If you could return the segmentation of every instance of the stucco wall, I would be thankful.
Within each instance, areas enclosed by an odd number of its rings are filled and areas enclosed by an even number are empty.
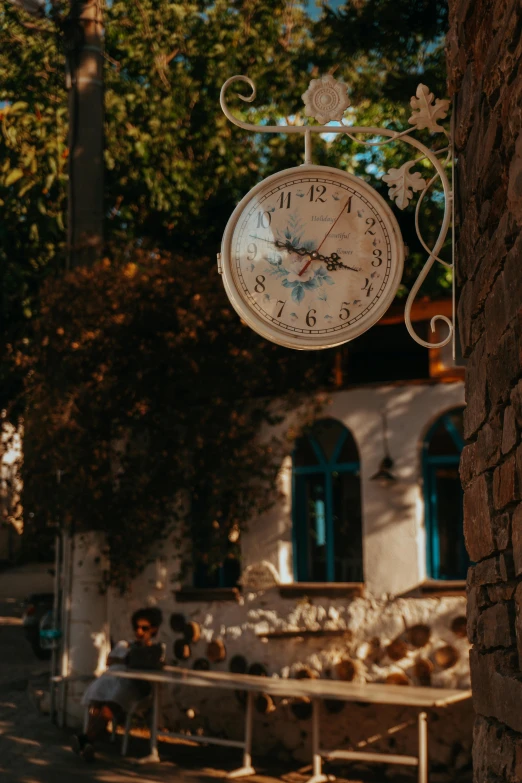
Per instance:
[[[129,618],[134,610],[144,605],[159,605],[165,618],[159,637],[167,646],[167,663],[192,667],[197,659],[208,658],[210,641],[224,644],[225,660],[210,664],[212,669],[227,671],[233,656],[242,655],[248,665],[263,664],[269,676],[294,677],[302,668],[319,677],[344,678],[341,661],[359,682],[388,682],[398,678],[406,684],[469,688],[468,642],[465,636],[465,599],[461,596],[428,598],[414,588],[426,577],[426,561],[421,476],[421,448],[424,434],[442,413],[463,403],[462,383],[371,386],[334,394],[324,415],[336,418],[351,430],[360,452],[363,514],[365,590],[359,598],[348,591],[322,592],[320,588],[289,598],[283,585],[293,581],[291,513],[291,463],[288,457],[281,468],[282,502],[264,517],[251,521],[241,539],[244,569],[265,560],[273,565],[282,585],[259,591],[246,587],[234,601],[182,600],[179,594],[179,551],[168,541],[156,550],[156,557],[123,596],[110,592],[108,599],[96,595],[95,579],[100,578],[100,565],[95,562],[93,541],[76,547],[74,604],[83,600],[91,606],[87,614],[78,607],[70,632],[77,651],[90,639],[97,647],[107,611],[112,642],[133,636]],[[336,715],[324,709],[322,724],[326,744],[364,743],[372,736],[383,735],[372,747],[414,754],[416,746],[415,714],[401,708],[353,706]],[[243,733],[243,706],[233,693],[209,693],[172,688],[164,691],[162,721],[168,728],[186,731],[209,731],[236,739]],[[292,700],[282,699],[270,714],[256,714],[255,749],[306,762],[310,759],[310,718],[296,714]],[[469,703],[445,712],[443,721],[434,713],[430,754],[433,761],[454,770],[469,763],[472,715]],[[395,461],[396,486],[384,488],[369,480],[383,457],[381,410],[387,410],[390,452]],[[186,622],[196,622],[201,631],[199,640],[189,646],[189,658],[180,661],[173,645],[183,637],[172,629],[171,621],[176,615]],[[404,731],[388,736],[387,727],[412,722]],[[79,671],[88,663],[86,656],[80,667],[77,656],[70,670]],[[78,706],[79,692],[71,700]],[[421,642],[414,634],[420,627]],[[90,665],[98,663],[95,653]]]
[[[424,528],[424,511],[421,478],[421,448],[423,438],[432,422],[447,410],[464,404],[464,383],[458,383],[362,387],[334,394],[323,415],[337,419],[350,429],[358,446],[360,457],[363,518],[363,548],[365,584],[373,595],[399,595],[426,579],[426,542]],[[280,503],[263,516],[249,522],[247,531],[242,537],[242,562],[243,568],[262,559],[271,562],[278,571],[282,582],[293,582],[293,566],[291,502],[291,461],[288,457],[281,468],[280,487],[284,496]],[[369,479],[378,469],[383,453],[381,411],[387,411],[390,453],[395,462],[394,473],[399,480],[394,487],[383,487]]]
[[[340,662],[353,666],[355,682],[386,682],[398,679],[413,685],[430,684],[436,687],[469,688],[468,642],[465,636],[465,599],[461,597],[430,598],[414,597],[388,599],[311,596],[286,599],[278,587],[258,592],[244,591],[237,601],[176,603],[169,579],[174,574],[164,571],[164,583],[157,582],[157,568],[153,563],[124,597],[111,597],[111,633],[114,639],[130,637],[129,618],[133,610],[146,603],[161,607],[165,619],[159,638],[166,643],[168,662],[191,668],[198,659],[207,658],[209,642],[219,640],[225,647],[225,660],[209,664],[212,670],[227,671],[234,656],[243,655],[248,666],[260,663],[271,677],[295,677],[303,668],[319,677],[344,678]],[[416,753],[415,712],[402,708],[351,705],[336,715],[323,708],[321,725],[326,746],[362,743],[377,735],[383,736],[372,746],[376,749]],[[242,738],[244,708],[233,692],[211,692],[175,687],[163,690],[162,724],[173,730],[192,733],[198,730],[232,738]],[[255,749],[257,753],[276,753],[282,758],[290,757],[299,762],[311,761],[311,720],[296,714],[293,699],[276,700],[273,713],[255,715]],[[434,764],[449,765],[448,780],[454,780],[455,766],[470,764],[472,712],[470,702],[442,713],[432,713],[430,757]],[[179,623],[179,615],[201,627],[200,640],[189,645],[190,655],[185,661],[176,659],[173,644],[183,636],[170,628],[172,614]],[[386,729],[405,722],[413,722],[406,730],[387,736]],[[303,635],[289,638],[283,634],[299,629]],[[429,637],[416,640],[413,628]]]
[[[401,677],[405,683],[462,688],[469,688],[468,642],[463,631],[466,610],[464,597],[428,598],[411,591],[426,578],[426,551],[421,473],[421,445],[429,426],[445,411],[463,404],[463,383],[408,385],[360,387],[333,395],[324,415],[338,419],[351,430],[360,452],[363,518],[365,594],[361,597],[322,595],[316,592],[288,599],[278,586],[257,592],[246,588],[236,601],[196,601],[176,603],[178,555],[168,544],[124,597],[111,597],[111,634],[114,640],[129,635],[128,620],[133,609],[148,603],[160,606],[166,619],[160,637],[166,642],[169,662],[191,667],[197,659],[206,658],[209,641],[222,641],[227,654],[223,662],[210,664],[213,670],[227,670],[234,655],[242,655],[249,664],[262,664],[270,676],[293,677],[303,668],[321,677],[341,677],[340,661],[349,661],[358,682],[386,682]],[[286,457],[280,473],[281,502],[267,514],[250,522],[241,539],[243,568],[265,561],[273,565],[283,585],[293,582],[291,499],[291,459]],[[234,738],[243,736],[243,707],[232,694],[202,692],[173,688],[163,696],[163,723],[177,730],[218,732]],[[276,703],[274,712],[256,717],[256,747],[259,752],[273,752],[305,762],[310,758],[310,719],[295,715],[291,699]],[[362,743],[393,725],[414,720],[415,716],[402,708],[352,707],[339,715],[323,710],[322,725],[330,744]],[[469,703],[448,712],[432,728],[431,759],[452,769],[469,764],[472,714]],[[173,644],[182,637],[171,629],[169,621],[174,613],[201,626],[201,639],[190,647],[190,658],[177,660]],[[383,456],[381,411],[387,411],[390,449],[398,482],[391,488],[370,481]],[[414,724],[402,732],[377,740],[375,747],[414,753],[417,741]],[[411,629],[422,627],[429,637],[419,647],[412,643]],[[304,636],[288,637],[284,633],[302,631]]]
[[[72,678],[61,691],[60,697],[63,701],[65,722],[79,726],[83,717],[81,699],[87,683],[74,679],[83,676],[98,675],[104,670],[110,645],[109,595],[102,590],[104,571],[107,567],[104,535],[98,532],[90,532],[64,539],[64,556],[63,573],[64,595],[61,622],[63,634],[63,651],[61,661],[61,675]]]
[[[20,471],[22,456],[22,439],[23,433],[21,428],[17,429],[0,418],[0,560],[14,560],[21,547],[21,536],[23,528],[22,511],[20,497],[22,486]]]

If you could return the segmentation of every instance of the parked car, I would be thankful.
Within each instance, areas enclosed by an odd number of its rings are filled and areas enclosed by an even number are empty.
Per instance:
[[[54,599],[53,593],[36,593],[30,595],[24,603],[23,608],[22,622],[25,634],[36,656],[41,659],[48,659],[51,655],[51,651],[45,643],[42,646],[42,641],[40,637],[40,628],[42,619],[50,612],[52,612]]]
[[[52,655],[52,650],[58,648],[62,634],[60,628],[56,627],[53,621],[53,612],[51,609],[42,616],[39,626],[39,633],[40,647],[42,651],[49,651]]]

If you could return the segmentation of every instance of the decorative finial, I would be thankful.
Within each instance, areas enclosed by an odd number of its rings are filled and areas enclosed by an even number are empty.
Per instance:
[[[335,80],[330,74],[317,79],[311,80],[308,89],[302,96],[305,106],[305,112],[307,116],[315,118],[320,124],[324,125],[331,121],[341,121],[344,113],[350,104],[347,92],[347,87],[343,82]]]

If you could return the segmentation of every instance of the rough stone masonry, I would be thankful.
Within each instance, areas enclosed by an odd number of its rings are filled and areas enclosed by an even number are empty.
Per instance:
[[[467,358],[465,434],[468,443],[462,455],[461,474],[464,490],[464,519],[466,542],[472,562],[468,579],[468,634],[472,643],[471,668],[476,716],[474,732],[474,780],[478,783],[511,783],[522,781],[522,448],[521,435],[522,419],[522,5],[519,0],[450,0],[450,26],[447,49],[450,94],[454,101],[457,168],[456,209],[458,218],[457,277],[459,292],[458,321],[463,352]]]

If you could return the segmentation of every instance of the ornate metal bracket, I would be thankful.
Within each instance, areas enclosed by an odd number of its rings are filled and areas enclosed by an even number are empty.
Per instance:
[[[400,141],[410,145],[421,153],[417,158],[387,172],[381,179],[389,186],[388,195],[401,210],[407,207],[415,192],[419,192],[415,213],[415,227],[420,243],[429,256],[407,298],[404,316],[408,332],[415,341],[426,348],[440,348],[452,342],[455,359],[455,274],[452,285],[452,318],[442,315],[433,316],[430,322],[432,333],[436,330],[437,322],[442,321],[448,326],[448,335],[442,340],[433,344],[424,340],[414,331],[411,319],[412,304],[435,261],[454,271],[454,253],[451,264],[439,257],[439,253],[445,242],[449,228],[453,223],[453,194],[445,169],[451,161],[453,181],[453,159],[450,135],[438,121],[445,118],[449,107],[449,101],[435,98],[427,86],[420,84],[410,102],[413,110],[408,122],[418,130],[426,128],[435,133],[443,133],[448,141],[447,146],[437,150],[431,150],[410,134],[411,129],[399,132],[377,127],[347,125],[344,120],[344,114],[349,105],[346,85],[329,75],[311,81],[308,89],[303,95],[306,116],[315,118],[321,125],[258,125],[245,122],[235,117],[229,109],[225,94],[232,83],[245,82],[251,89],[250,95],[236,94],[243,102],[252,103],[256,96],[255,84],[248,76],[238,75],[230,78],[223,84],[220,96],[221,108],[228,119],[237,126],[256,133],[291,133],[304,135],[305,149],[305,163],[312,163],[312,134],[345,134],[356,143],[368,146],[381,146],[396,141]],[[437,178],[441,182],[444,198],[444,212],[438,237],[432,248],[428,247],[422,235],[419,223],[419,211],[426,195]],[[411,171],[416,163],[427,158],[436,170],[429,181],[424,180],[419,172]],[[386,137],[383,141],[372,141],[356,137],[362,135]],[[439,158],[444,153],[446,157],[442,162]],[[335,121],[340,125],[326,124]]]

